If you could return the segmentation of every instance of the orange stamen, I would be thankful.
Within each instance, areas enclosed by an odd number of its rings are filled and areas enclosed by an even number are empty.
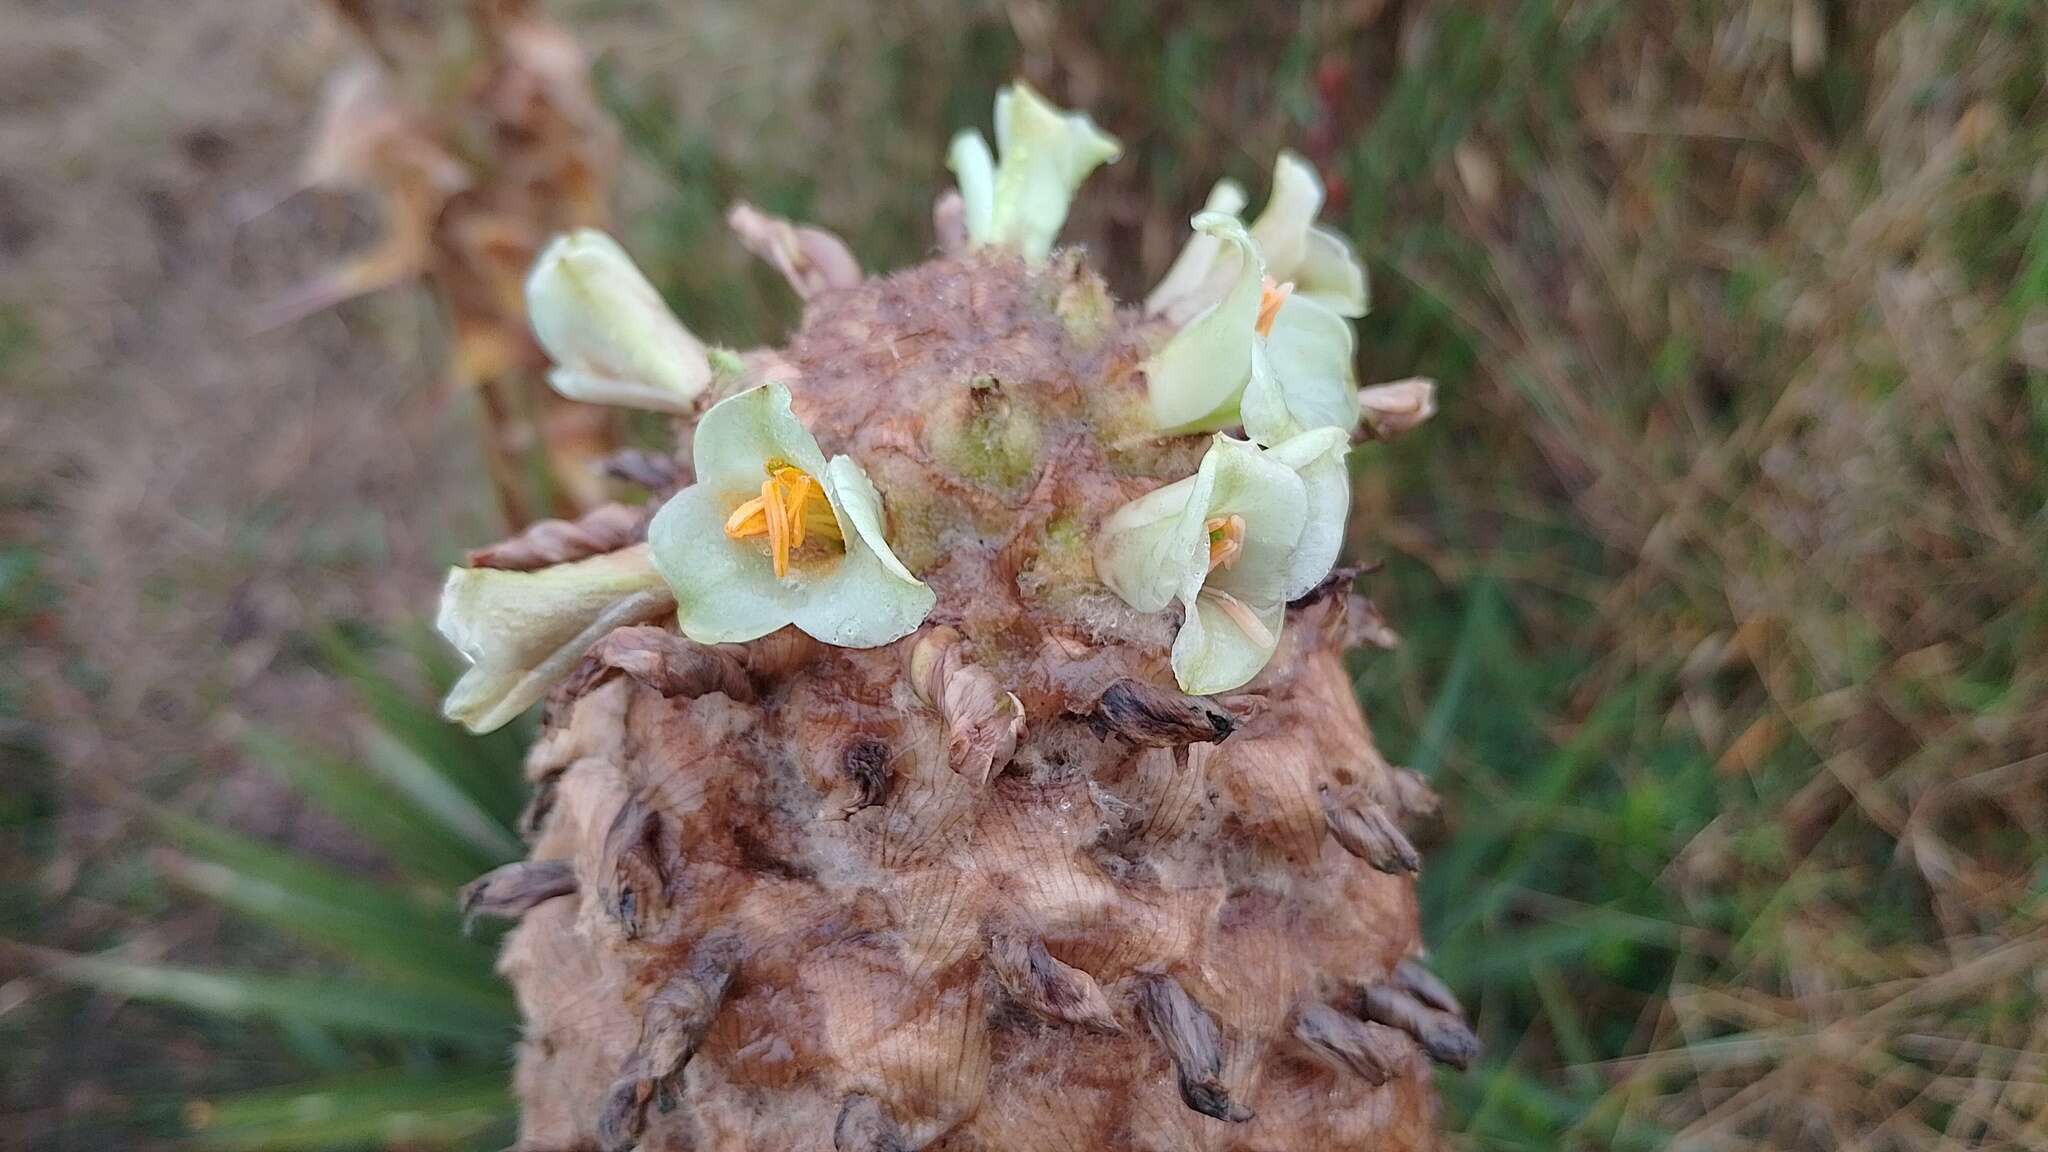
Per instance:
[[[724,532],[730,538],[736,539],[762,534],[766,531],[764,516],[764,502],[760,497],[746,501],[737,507],[724,526]]]
[[[724,532],[732,540],[766,535],[776,578],[787,577],[792,553],[802,547],[808,528],[836,540],[840,537],[829,503],[823,500],[823,490],[816,480],[800,469],[785,465],[770,465],[759,496],[741,503],[724,524]],[[810,516],[818,516],[818,523],[808,523]],[[820,499],[812,506],[813,496]]]
[[[1262,293],[1255,328],[1261,338],[1269,337],[1280,310],[1295,288],[1292,282],[1276,284],[1271,277],[1263,277]]]
[[[1245,527],[1243,516],[1232,514],[1227,516],[1210,518],[1204,523],[1208,536],[1208,570],[1213,571],[1219,567],[1229,570],[1242,552]]]

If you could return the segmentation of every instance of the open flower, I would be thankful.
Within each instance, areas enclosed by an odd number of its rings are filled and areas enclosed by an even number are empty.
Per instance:
[[[704,346],[683,326],[624,250],[609,236],[593,229],[581,229],[556,238],[537,260],[525,285],[530,319],[537,340],[556,363],[548,378],[555,391],[574,400],[680,413],[689,412],[713,376]]]
[[[1161,611],[1177,597],[1186,612],[1171,652],[1171,664],[1181,690],[1198,695],[1224,692],[1248,682],[1265,666],[1278,646],[1288,602],[1311,589],[1326,576],[1337,557],[1350,493],[1343,463],[1348,440],[1343,432],[1325,427],[1293,438],[1269,450],[1218,434],[1195,475],[1156,490],[1118,509],[1101,526],[1095,549],[1098,576],[1122,598],[1139,611]]]
[[[1365,315],[1369,307],[1369,289],[1365,268],[1344,236],[1314,223],[1324,199],[1324,189],[1313,167],[1298,154],[1283,151],[1277,158],[1268,202],[1249,230],[1266,263],[1266,274],[1281,282],[1293,282],[1296,295],[1349,319]],[[1146,300],[1146,312],[1183,324],[1225,294],[1235,266],[1222,248],[1198,233]],[[1228,180],[1217,183],[1204,210],[1241,213],[1245,204],[1244,191]]]
[[[1309,429],[1327,427],[1349,431],[1359,420],[1353,365],[1353,335],[1346,319],[1301,294],[1292,283],[1275,283],[1251,234],[1233,215],[1206,211],[1193,220],[1199,237],[1217,244],[1216,266],[1230,271],[1224,295],[1181,328],[1146,364],[1151,413],[1158,428],[1167,433],[1206,431],[1242,424],[1253,441],[1271,446]]]
[[[444,700],[444,714],[478,733],[497,729],[531,706],[597,642],[616,627],[650,620],[666,612],[674,601],[671,591],[652,564],[646,544],[533,571],[480,568],[452,568],[443,586],[437,630],[472,663]]]
[[[997,244],[1013,247],[1031,262],[1047,257],[1066,217],[1072,197],[1094,168],[1121,156],[1120,142],[1100,130],[1085,114],[1062,112],[1021,81],[999,91],[995,103],[996,160],[980,132],[969,129],[954,136],[947,159],[958,180],[968,238],[974,246]]]
[[[648,528],[654,563],[675,591],[683,634],[702,643],[744,642],[792,625],[822,642],[863,649],[887,643],[913,631],[935,604],[934,592],[910,574],[888,547],[880,498],[859,464],[844,455],[827,461],[814,438],[794,415],[789,390],[773,382],[723,400],[704,414],[695,432],[693,458],[698,482],[669,499]]]

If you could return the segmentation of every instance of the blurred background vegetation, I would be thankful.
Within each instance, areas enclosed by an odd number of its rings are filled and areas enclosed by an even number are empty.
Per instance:
[[[1275,150],[1295,146],[1318,164],[1375,280],[1362,377],[1436,376],[1443,413],[1415,437],[1359,453],[1356,551],[1385,565],[1364,583],[1407,642],[1354,665],[1382,746],[1431,778],[1447,799],[1421,882],[1434,963],[1467,1000],[1489,1053],[1474,1071],[1438,1076],[1456,1148],[1930,1149],[2048,1145],[2048,211],[2048,13],[2037,0],[1583,0],[1013,3],[566,0],[549,6],[597,57],[597,85],[627,144],[619,228],[696,332],[736,347],[778,338],[796,302],[722,230],[734,198],[838,230],[871,269],[920,259],[949,132],[984,122],[994,86],[1016,73],[1120,135],[1128,154],[1087,185],[1068,233],[1129,299],[1165,268],[1213,179],[1262,187]],[[252,337],[248,316],[370,233],[364,204],[291,187],[319,81],[351,48],[309,0],[200,0],[174,5],[16,0],[0,8],[0,1043],[0,1144],[52,1149],[149,1146],[194,1136],[222,1147],[502,1147],[510,1002],[488,975],[491,934],[462,938],[449,892],[509,849],[518,738],[469,742],[432,720],[448,658],[418,631],[441,566],[498,532],[464,397],[443,387],[448,335],[425,294],[395,291]]]

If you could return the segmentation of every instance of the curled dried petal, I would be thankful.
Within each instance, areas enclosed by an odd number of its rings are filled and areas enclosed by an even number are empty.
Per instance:
[[[1007,765],[1026,728],[1022,703],[983,669],[966,660],[959,634],[950,628],[940,626],[921,636],[909,654],[912,688],[942,715],[948,728],[949,760],[954,772],[981,785]]]
[[[726,222],[748,250],[774,267],[799,296],[807,300],[826,290],[856,286],[863,279],[861,268],[845,242],[829,231],[812,226],[798,226],[783,218],[764,213],[742,201],[730,208]]]
[[[1394,1076],[1407,1054],[1406,1043],[1397,1031],[1382,1025],[1361,1021],[1320,1002],[1310,1002],[1297,1010],[1292,1030],[1295,1037],[1316,1060],[1334,1069],[1350,1071],[1374,1085],[1384,1084]]]
[[[738,702],[750,702],[756,696],[740,649],[730,645],[704,646],[659,626],[645,625],[616,629],[594,646],[562,685],[562,693],[572,699],[590,691],[616,673],[622,673],[670,698],[693,698],[717,691]]]
[[[1375,984],[1361,990],[1358,1009],[1365,1018],[1406,1032],[1415,1037],[1432,1059],[1462,1069],[1467,1067],[1480,1054],[1480,1041],[1459,1015],[1427,1005],[1408,990],[1392,984]]]
[[[1138,988],[1138,1006],[1151,1031],[1175,1067],[1181,1098],[1189,1108],[1220,1120],[1241,1124],[1254,1118],[1252,1111],[1234,1100],[1222,1080],[1223,1061],[1222,1036],[1215,1022],[1171,976],[1158,975],[1145,978]]]
[[[598,507],[572,521],[555,519],[538,521],[509,539],[468,552],[465,559],[469,567],[527,571],[588,558],[628,547],[644,540],[647,516],[643,509],[611,502]]]
[[[1237,722],[1231,712],[1211,701],[1124,677],[1111,683],[1104,691],[1088,719],[1099,733],[1116,735],[1144,747],[1177,747],[1195,743],[1220,743],[1236,730]]]
[[[516,861],[492,870],[463,888],[459,895],[459,904],[466,926],[480,916],[504,919],[517,919],[547,900],[575,893],[579,883],[568,860],[551,859]]]
[[[999,930],[991,935],[988,954],[991,968],[1006,991],[1021,1002],[1044,1015],[1106,1033],[1121,1032],[1104,992],[1092,976],[1053,957],[1038,936],[1014,930]]]
[[[1373,439],[1390,440],[1410,432],[1436,414],[1435,381],[1418,377],[1369,387],[1359,390],[1358,399],[1365,430]]]

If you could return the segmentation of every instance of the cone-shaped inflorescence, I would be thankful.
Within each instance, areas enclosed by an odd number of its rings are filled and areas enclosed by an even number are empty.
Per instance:
[[[616,509],[538,527],[450,575],[441,628],[474,662],[448,709],[472,728],[498,725],[544,699],[543,733],[529,760],[531,860],[483,877],[464,897],[472,914],[521,918],[503,956],[527,1020],[518,1068],[522,1147],[903,1150],[1308,1149],[1433,1147],[1429,1060],[1464,1065],[1476,1044],[1449,992],[1421,966],[1412,875],[1420,860],[1401,823],[1431,809],[1427,785],[1381,758],[1352,697],[1340,653],[1393,635],[1335,566],[1348,508],[1346,457],[1354,435],[1392,435],[1426,416],[1427,389],[1362,401],[1352,376],[1352,320],[1366,309],[1364,272],[1346,243],[1314,223],[1321,188],[1304,162],[1283,156],[1269,206],[1246,225],[1243,193],[1220,185],[1185,254],[1143,309],[1118,305],[1074,251],[1053,248],[1070,196],[1117,143],[1019,84],[998,99],[994,149],[968,132],[951,149],[959,189],[940,198],[941,256],[886,277],[866,278],[836,238],[740,207],[733,225],[807,301],[802,327],[784,349],[734,354],[707,348],[666,310],[617,245],[594,233],[566,236],[535,266],[529,296],[563,390],[671,413],[688,448],[669,463],[636,456],[619,469],[651,488],[650,512]]]

